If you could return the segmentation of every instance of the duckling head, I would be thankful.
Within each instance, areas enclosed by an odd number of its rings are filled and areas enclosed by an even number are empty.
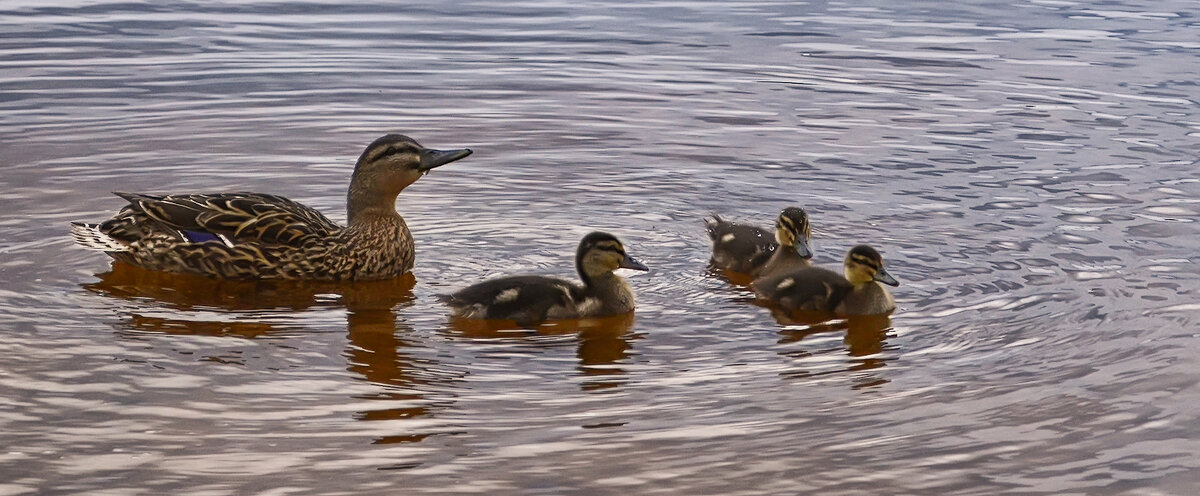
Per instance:
[[[362,210],[377,207],[394,210],[394,204],[397,196],[405,188],[435,168],[466,157],[473,152],[469,149],[436,150],[424,147],[410,137],[399,134],[389,134],[375,140],[367,147],[359,158],[352,176],[348,196],[349,215],[352,220]]]
[[[776,222],[776,238],[781,248],[788,248],[796,250],[801,257],[807,259],[811,258],[813,254],[810,245],[811,234],[808,215],[801,207],[787,207],[779,215]]]
[[[885,270],[881,255],[872,247],[865,245],[859,245],[852,248],[847,255],[844,269],[845,277],[853,284],[862,284],[874,281],[897,287],[900,283]]]
[[[581,278],[586,284],[595,278],[604,276],[619,268],[625,268],[644,271],[650,270],[646,266],[627,254],[621,242],[613,235],[602,232],[593,232],[584,237],[577,250],[576,264]]]

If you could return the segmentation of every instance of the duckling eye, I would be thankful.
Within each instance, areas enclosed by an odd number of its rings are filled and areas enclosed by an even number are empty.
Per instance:
[[[877,270],[876,264],[872,261],[868,259],[856,256],[851,258],[851,262],[855,264],[871,270]]]

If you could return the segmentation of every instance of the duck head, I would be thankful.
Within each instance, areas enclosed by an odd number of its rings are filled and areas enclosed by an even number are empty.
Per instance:
[[[809,244],[811,237],[810,227],[807,213],[801,207],[787,207],[779,215],[776,222],[776,239],[782,249],[794,249],[802,258],[808,259],[814,255]]]
[[[862,284],[874,281],[896,287],[900,283],[885,270],[881,255],[872,247],[865,245],[859,245],[852,248],[848,253],[844,263],[844,275],[853,284]]]
[[[395,199],[401,191],[435,168],[466,157],[473,152],[469,149],[438,150],[424,147],[410,137],[399,134],[389,134],[375,140],[367,147],[359,158],[352,176],[348,196],[349,217],[352,221],[359,213],[374,208],[381,208],[394,212]]]
[[[581,279],[586,283],[595,278],[607,275],[619,268],[625,268],[643,271],[650,270],[645,265],[628,255],[620,241],[613,235],[602,232],[593,232],[584,237],[577,250],[576,263]]]

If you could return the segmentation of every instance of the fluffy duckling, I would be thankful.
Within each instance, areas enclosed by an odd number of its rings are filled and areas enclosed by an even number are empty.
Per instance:
[[[591,317],[628,313],[634,309],[634,294],[625,281],[614,273],[615,269],[622,268],[646,271],[647,267],[628,255],[620,241],[614,235],[594,231],[583,238],[576,251],[576,268],[582,281],[582,286],[557,278],[531,275],[502,277],[475,284],[442,298],[451,309],[455,317],[474,319],[512,319],[523,325],[549,320]]]
[[[844,262],[844,277],[832,271],[817,267],[807,267],[757,280],[751,285],[759,297],[772,301],[787,310],[830,311],[844,315],[875,315],[888,313],[896,308],[891,294],[879,283],[896,286],[900,283],[885,270],[881,255],[869,245],[857,245],[849,251]]]
[[[810,246],[811,232],[807,213],[800,207],[787,207],[778,215],[775,226],[774,242],[771,240],[766,229],[729,222],[714,214],[712,219],[706,219],[706,228],[713,242],[712,264],[717,268],[760,277],[792,270],[811,265],[812,250]]]
[[[414,262],[414,240],[403,218],[396,212],[395,203],[400,192],[433,169],[471,155],[471,149],[441,150],[426,148],[407,136],[390,133],[369,144],[357,161],[347,193],[348,226],[339,226],[314,209],[280,196],[246,192],[155,196],[139,194],[116,193],[130,203],[103,224],[73,223],[71,231],[77,242],[85,247],[104,251],[115,259],[146,269],[232,279],[376,280],[399,277],[412,269]]]

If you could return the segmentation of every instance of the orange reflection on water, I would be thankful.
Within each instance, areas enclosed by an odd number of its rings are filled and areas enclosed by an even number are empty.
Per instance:
[[[407,405],[357,412],[354,417],[363,420],[394,420],[427,416],[431,412],[413,386],[420,383],[417,370],[421,363],[404,350],[414,346],[398,336],[414,334],[412,328],[397,318],[396,310],[413,304],[415,279],[411,274],[392,280],[348,283],[257,280],[247,281],[223,280],[188,274],[173,274],[147,270],[115,261],[111,271],[98,275],[100,281],[82,286],[87,290],[122,299],[159,301],[181,311],[171,317],[149,316],[130,311],[128,325],[135,331],[177,335],[221,336],[254,339],[279,331],[279,313],[254,313],[253,310],[294,312],[316,307],[346,308],[348,369],[384,389],[358,399],[378,399]],[[236,320],[189,319],[189,310],[212,310],[238,313]],[[400,435],[378,437],[374,443],[412,442],[424,439],[430,433],[408,433]],[[240,363],[224,357],[202,357],[201,360],[222,363]]]
[[[133,300],[141,298],[153,299],[185,310],[202,307],[236,311],[278,309],[302,310],[326,301],[319,297],[326,295],[339,295],[335,305],[354,310],[376,309],[389,310],[398,304],[412,301],[415,278],[410,274],[391,280],[347,283],[280,280],[224,280],[189,274],[176,274],[147,270],[119,262],[113,262],[111,271],[97,275],[101,281],[83,285],[85,289],[115,297]]]
[[[709,273],[719,278],[727,281],[735,286],[748,288],[755,278],[749,274],[720,268],[711,265],[711,262],[708,268]]]
[[[863,371],[885,367],[887,359],[878,355],[883,351],[888,333],[891,328],[890,314],[863,316],[846,316],[839,319],[837,315],[827,312],[789,312],[776,307],[769,307],[773,316],[779,324],[786,326],[780,333],[780,344],[796,343],[816,334],[845,331],[843,340],[848,355],[855,358],[850,361],[851,365],[836,371],[815,373],[804,370],[789,371],[786,376],[796,378],[805,378],[837,373]],[[880,385],[890,381],[876,375],[869,375],[856,380],[855,389]],[[784,353],[790,356],[800,355],[807,356],[808,352],[804,351]]]
[[[631,313],[602,317],[550,321],[532,328],[523,328],[511,320],[464,319],[452,316],[447,326],[458,335],[472,339],[509,339],[533,336],[576,335],[576,354],[579,360],[578,370],[586,376],[609,377],[613,379],[626,375],[626,370],[614,365],[627,359],[631,352],[631,342],[638,337],[632,333],[636,314]],[[586,390],[606,389],[618,386],[623,382],[615,380],[597,380],[587,382],[581,387]]]

